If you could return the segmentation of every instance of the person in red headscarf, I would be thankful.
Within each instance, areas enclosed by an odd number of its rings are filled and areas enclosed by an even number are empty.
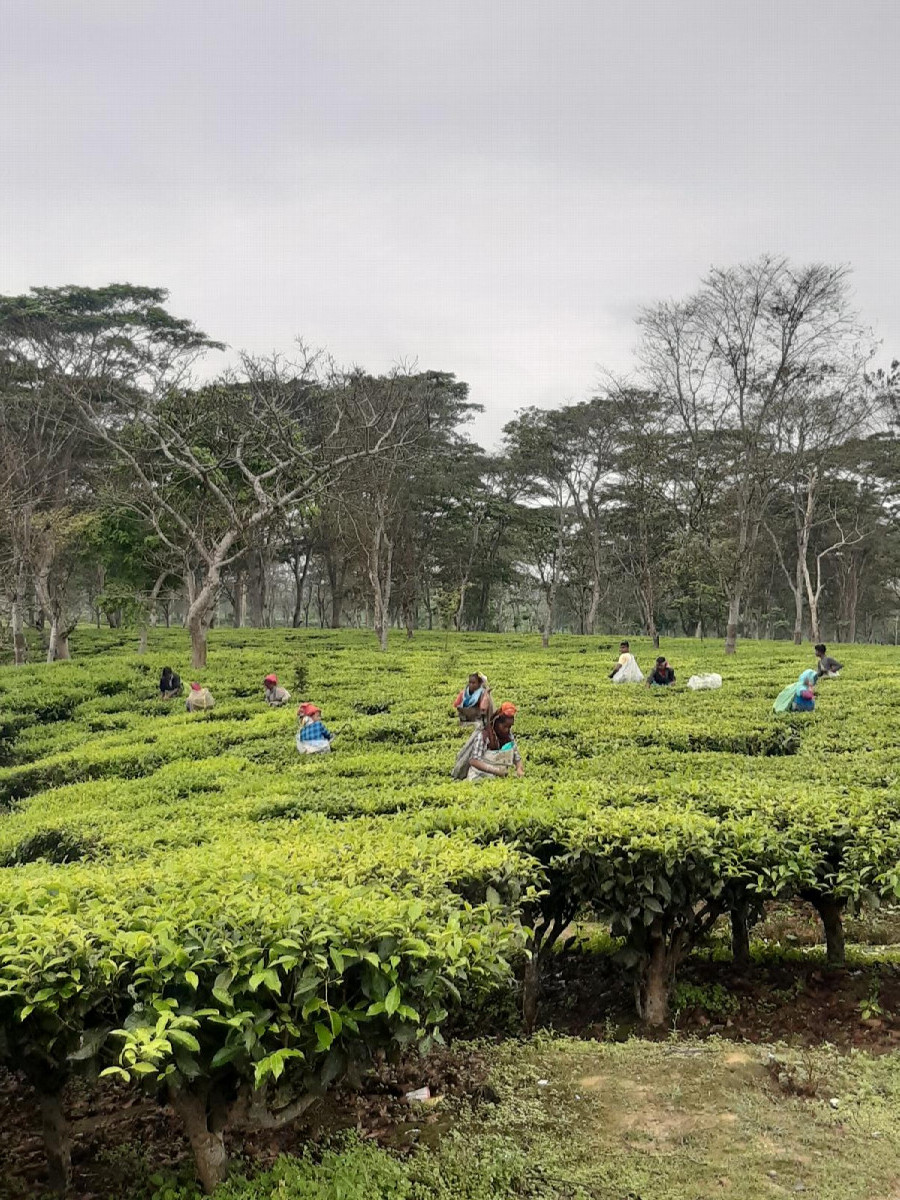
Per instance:
[[[470,752],[466,780],[477,781],[490,777],[506,777],[512,770],[520,779],[524,774],[524,765],[512,732],[517,710],[514,704],[506,702],[500,706],[490,722],[484,729],[476,732],[470,740]]]
[[[300,720],[300,724],[296,737],[296,745],[299,753],[318,753],[330,751],[333,736],[321,720],[321,710],[313,703],[303,703],[298,707],[297,714]]]
[[[277,675],[271,674],[265,677],[264,682],[264,697],[266,702],[269,706],[274,708],[281,707],[290,700],[290,694],[288,690],[278,684]]]

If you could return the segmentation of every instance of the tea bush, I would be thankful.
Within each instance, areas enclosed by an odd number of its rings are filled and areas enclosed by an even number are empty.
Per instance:
[[[0,1053],[41,1091],[53,1180],[65,1183],[69,1149],[60,1093],[71,1073],[106,1074],[127,1087],[166,1093],[188,1130],[201,1180],[208,1189],[225,1173],[224,1132],[290,1121],[336,1080],[355,1080],[375,1056],[437,1039],[447,1013],[485,989],[513,986],[513,964],[523,966],[525,1022],[536,1019],[542,962],[576,914],[606,923],[635,982],[640,1014],[651,1024],[665,1023],[678,963],[722,916],[732,919],[735,952],[749,961],[748,926],[767,898],[803,897],[822,916],[831,964],[843,962],[842,912],[900,894],[900,699],[890,686],[900,658],[896,649],[847,647],[844,677],[822,683],[815,713],[775,717],[772,698],[811,661],[808,651],[784,644],[743,645],[737,659],[725,659],[720,645],[678,642],[671,653],[681,681],[696,669],[722,673],[721,692],[610,686],[611,643],[560,638],[545,652],[531,638],[458,636],[448,657],[442,637],[424,635],[381,656],[364,633],[217,631],[203,679],[217,699],[214,711],[193,715],[156,697],[156,679],[164,662],[186,674],[182,632],[156,630],[143,658],[125,635],[78,630],[73,661],[0,672]],[[527,777],[469,785],[448,778],[463,735],[451,713],[452,698],[471,669],[487,673],[497,700],[514,700]],[[332,755],[302,758],[294,750],[295,709],[266,709],[261,679],[273,669],[319,704],[336,739]],[[638,642],[637,658],[647,664],[653,651]]]

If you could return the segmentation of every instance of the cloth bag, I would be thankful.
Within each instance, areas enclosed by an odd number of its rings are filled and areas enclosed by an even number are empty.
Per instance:
[[[299,730],[296,736],[296,744],[298,752],[302,754],[310,754],[315,753],[330,752],[331,748],[331,742],[327,739],[302,740]]]
[[[721,688],[722,684],[722,676],[716,673],[708,673],[710,674],[692,675],[687,682],[686,687],[691,690],[713,690]]]
[[[487,750],[479,757],[492,765],[512,767],[514,763],[514,749]],[[466,777],[468,781],[480,781],[497,777],[479,770],[470,765]]]
[[[612,678],[612,682],[616,684],[627,683],[640,683],[644,681],[644,676],[639,667],[633,655],[628,655],[627,662],[618,668]]]

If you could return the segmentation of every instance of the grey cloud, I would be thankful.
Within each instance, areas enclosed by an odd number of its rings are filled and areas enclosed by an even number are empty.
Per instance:
[[[900,353],[900,280],[896,225],[898,107],[893,58],[900,26],[900,8],[890,0],[798,0],[742,6],[711,0],[625,4],[497,0],[285,3],[5,0],[0,48],[0,100],[3,104],[0,287],[9,292],[37,283],[129,279],[169,286],[172,305],[236,347],[288,348],[295,333],[330,346],[338,358],[383,369],[402,356],[458,372],[489,411],[477,431],[488,439],[520,404],[559,402],[590,390],[600,362],[620,370],[628,366],[637,304],[690,290],[708,266],[770,252],[853,263],[858,302],[886,340],[885,355]]]

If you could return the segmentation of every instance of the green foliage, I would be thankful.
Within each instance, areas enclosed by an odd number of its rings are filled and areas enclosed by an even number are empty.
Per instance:
[[[900,788],[897,774],[896,697],[885,685],[880,710],[871,706],[873,682],[896,671],[892,653],[858,648],[841,681],[823,686],[816,713],[782,723],[771,712],[771,697],[803,665],[802,651],[778,644],[735,662],[691,643],[672,656],[682,678],[695,668],[721,670],[722,692],[651,694],[647,688],[615,688],[605,679],[607,656],[574,639],[560,639],[547,656],[530,639],[457,637],[459,662],[486,671],[497,699],[519,704],[517,731],[528,774],[475,787],[448,778],[461,735],[448,709],[459,681],[448,679],[442,633],[382,657],[362,634],[217,632],[204,680],[216,695],[216,710],[199,718],[157,698],[156,679],[164,661],[178,668],[183,633],[154,629],[146,657],[134,654],[134,636],[79,629],[75,661],[0,672],[2,727],[0,878],[0,1043],[9,1065],[61,1083],[72,1071],[105,1072],[126,1086],[210,1095],[245,1113],[253,1094],[271,1114],[363,1071],[374,1056],[436,1040],[450,1011],[512,984],[511,968],[532,929],[537,937],[583,913],[612,933],[619,962],[636,976],[646,1015],[655,1020],[653,963],[664,962],[666,991],[683,957],[730,908],[775,897],[827,896],[851,908],[900,896]],[[307,761],[294,751],[294,712],[266,708],[258,681],[273,668],[290,682],[297,663],[315,680],[315,696],[338,739],[334,754]],[[697,1002],[676,989],[675,1008]],[[784,729],[796,744],[784,753]]]
[[[695,1009],[714,1017],[731,1017],[739,1010],[739,1000],[719,983],[709,986],[696,985],[682,982],[677,984],[673,990],[673,1009],[677,1014],[690,1009]]]

